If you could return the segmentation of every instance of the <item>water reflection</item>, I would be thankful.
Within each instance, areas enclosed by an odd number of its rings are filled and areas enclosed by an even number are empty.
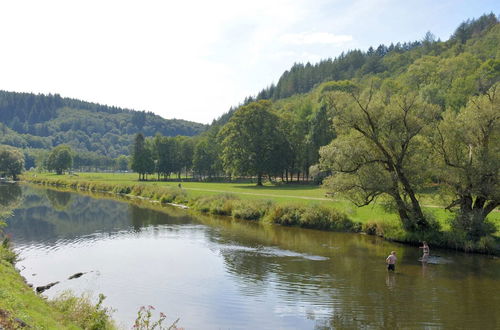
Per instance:
[[[23,274],[36,286],[63,279],[78,271],[90,271],[78,280],[66,281],[46,292],[50,297],[67,288],[106,293],[110,305],[118,309],[116,317],[130,325],[139,305],[151,304],[172,316],[181,317],[181,324],[187,328],[270,328],[359,328],[474,327],[500,325],[496,310],[500,303],[498,295],[490,294],[500,288],[500,263],[498,259],[432,250],[439,254],[436,263],[421,264],[419,249],[390,243],[374,237],[296,229],[214,217],[193,216],[182,210],[168,208],[148,209],[139,202],[130,204],[109,199],[97,199],[87,196],[23,186],[24,201],[8,221],[8,228],[22,257]],[[390,250],[396,250],[399,257],[396,274],[388,273],[384,261]]]
[[[9,212],[20,204],[22,200],[22,191],[19,185],[13,184],[0,183],[0,212]]]

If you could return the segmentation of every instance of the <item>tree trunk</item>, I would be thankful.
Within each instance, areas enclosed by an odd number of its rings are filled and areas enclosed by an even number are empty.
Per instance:
[[[258,175],[257,182],[257,186],[262,186],[262,173],[259,173]]]
[[[421,207],[415,195],[415,193],[410,184],[408,180],[404,174],[400,169],[396,169],[399,179],[403,185],[403,189],[410,199],[412,207],[411,214],[415,218],[411,220],[414,221],[416,226],[416,230],[425,230],[429,229],[429,223],[423,214]]]

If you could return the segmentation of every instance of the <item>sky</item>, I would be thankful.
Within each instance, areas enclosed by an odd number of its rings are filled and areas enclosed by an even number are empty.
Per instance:
[[[2,45],[0,52],[0,89],[19,92],[50,93],[82,100],[132,109],[151,111],[167,119],[174,118],[209,123],[243,101],[246,96],[255,95],[266,86],[277,82],[282,73],[296,63],[317,62],[322,59],[334,58],[344,51],[399,42],[421,40],[427,31],[446,41],[462,21],[488,13],[500,14],[500,1],[381,0],[377,1],[361,0],[346,1],[336,0],[227,0],[141,1],[113,0],[59,1],[20,0],[0,2],[0,26]]]

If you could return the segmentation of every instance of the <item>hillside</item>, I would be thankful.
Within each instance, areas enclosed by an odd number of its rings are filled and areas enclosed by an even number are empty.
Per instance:
[[[147,136],[152,136],[158,133],[167,136],[185,135],[190,136],[197,135],[206,129],[205,125],[188,121],[175,119],[168,120],[149,112],[118,108],[62,97],[57,94],[49,95],[0,91],[0,144],[5,144],[21,148],[49,149],[60,144],[69,144],[76,150],[96,153],[109,157],[116,157],[123,154],[128,154],[133,136],[140,131]]]
[[[497,15],[492,13],[481,16],[477,19],[470,19],[460,24],[447,41],[438,40],[430,31],[425,35],[422,40],[409,42],[398,42],[387,45],[382,44],[364,51],[357,49],[346,51],[334,59],[330,58],[321,61],[315,64],[307,63],[297,63],[283,73],[276,84],[272,84],[255,95],[244,99],[242,106],[258,100],[269,100],[276,101],[286,99],[297,95],[310,93],[322,83],[330,81],[354,80],[364,80],[376,77],[383,79],[398,77],[409,70],[415,70],[416,75],[427,66],[432,66],[445,59],[449,59],[451,67],[440,75],[447,75],[445,80],[435,82],[439,87],[456,89],[463,88],[469,89],[459,91],[463,96],[461,100],[444,100],[442,95],[440,100],[434,99],[441,107],[452,106],[456,108],[464,105],[468,96],[476,92],[472,86],[458,86],[463,79],[460,75],[477,69],[480,64],[490,60],[498,60],[499,56],[500,32]],[[222,116],[214,123],[221,125],[227,122],[236,108],[234,108]],[[438,76],[428,77],[439,81]],[[498,66],[494,70],[500,70]]]

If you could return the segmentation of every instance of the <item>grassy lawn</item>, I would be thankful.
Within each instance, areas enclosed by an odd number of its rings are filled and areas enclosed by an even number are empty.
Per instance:
[[[334,200],[325,196],[326,190],[318,186],[299,184],[273,185],[269,183],[259,187],[252,183],[217,183],[173,181],[165,182],[151,181],[139,182],[137,173],[78,173],[74,175],[64,175],[60,176],[50,173],[28,173],[25,175],[33,175],[55,179],[59,178],[69,181],[86,181],[130,185],[137,184],[178,187],[179,182],[190,196],[194,197],[227,193],[236,195],[242,199],[271,200],[277,203],[296,203],[312,205],[322,205],[335,208],[348,214],[352,220],[363,222],[373,221],[394,223],[398,223],[398,216],[394,213],[387,212],[379,203],[359,208],[349,201],[345,200]],[[451,218],[451,213],[443,209],[443,205],[434,189],[421,194],[422,205],[429,205],[424,207],[424,211],[431,213],[440,221],[444,230],[449,227],[447,219]],[[500,212],[493,212],[489,217],[496,224],[500,232]],[[154,175],[149,177],[153,179]]]

